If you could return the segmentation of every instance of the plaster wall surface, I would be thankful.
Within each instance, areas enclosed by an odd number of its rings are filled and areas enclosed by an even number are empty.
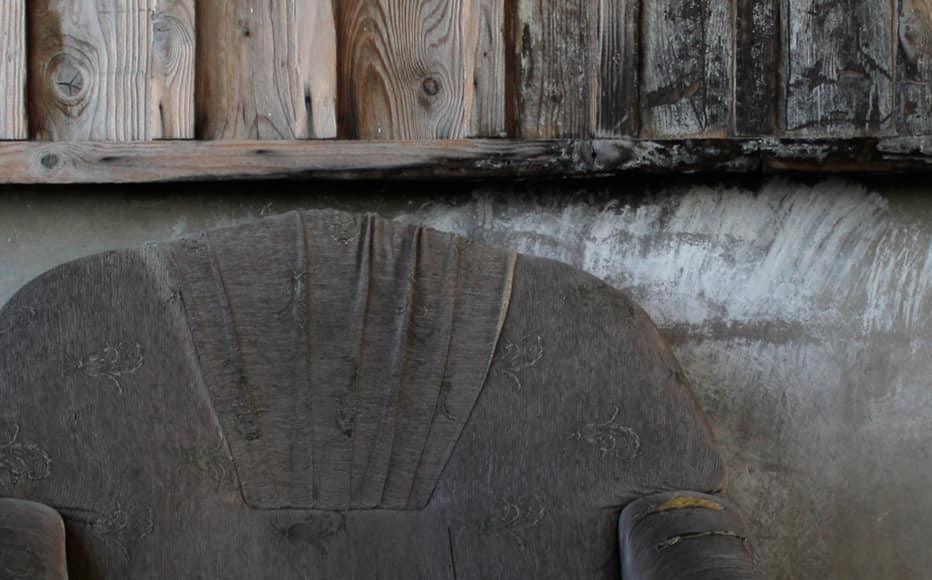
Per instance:
[[[328,207],[373,212],[576,265],[631,293],[656,321],[682,363],[713,425],[730,465],[728,490],[747,514],[760,562],[771,579],[932,579],[932,409],[932,198],[921,183],[860,182],[837,179],[801,181],[776,178],[747,181],[623,181],[552,184],[318,184],[314,183],[200,184],[115,189],[86,187],[41,191],[6,188],[0,198],[0,304],[30,279],[58,263],[104,250],[177,237],[205,228],[232,224],[295,208]]]

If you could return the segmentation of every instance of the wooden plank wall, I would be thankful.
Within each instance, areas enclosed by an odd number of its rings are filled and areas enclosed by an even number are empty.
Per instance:
[[[753,137],[837,138],[932,134],[932,0],[475,0],[95,0],[0,0],[0,82],[3,88],[0,140],[128,141],[167,139],[238,140],[299,139],[626,138],[661,139]]]

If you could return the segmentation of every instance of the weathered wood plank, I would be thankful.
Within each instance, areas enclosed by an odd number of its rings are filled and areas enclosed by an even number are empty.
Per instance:
[[[467,50],[466,57],[471,60],[473,96],[467,137],[506,137],[508,130],[506,116],[507,89],[506,72],[506,0],[468,0],[466,8],[475,11],[465,15],[464,20],[467,36],[466,44]]]
[[[932,0],[899,0],[898,23],[897,79],[896,83],[897,97],[897,129],[900,134],[911,135],[928,135],[932,130]]]
[[[642,120],[642,136],[653,138],[705,137],[723,137],[729,135],[732,126],[733,44],[734,37],[732,3],[718,0],[657,0],[643,3],[642,28],[643,44],[641,48],[643,58],[640,101]]]
[[[476,25],[475,0],[346,0],[338,3],[340,105],[339,110],[341,137],[360,139],[447,139],[464,137],[468,133],[474,93],[469,40],[476,40],[476,32],[464,33],[467,27]]]
[[[786,90],[786,134],[794,136],[879,136],[888,134],[893,130],[895,56],[894,33],[894,0],[785,0],[788,46],[785,52]]]
[[[637,136],[639,129],[638,93],[639,59],[640,2],[633,0],[598,0],[598,50],[599,74],[598,112],[594,135],[604,138]]]
[[[194,139],[195,122],[195,109],[194,105],[196,41],[194,0],[160,0],[155,13],[152,17],[152,51],[150,69],[150,90],[154,104],[146,108],[150,116],[149,126],[158,128],[157,138],[176,139]]]
[[[2,94],[0,101],[0,140],[21,140],[27,138],[28,132],[25,97],[26,89],[26,33],[25,0],[0,0],[0,90]]]
[[[199,37],[197,71],[197,134],[200,139],[286,139],[331,138],[336,136],[336,34],[331,0],[286,0],[279,2],[260,2],[256,0],[205,0],[197,3],[197,24]]]
[[[778,84],[780,61],[780,13],[779,0],[736,0],[735,27],[736,40],[735,55],[735,133],[741,136],[752,136],[771,135],[777,130],[779,88]]]
[[[598,32],[596,5],[590,0],[518,0],[513,24],[514,43],[515,137],[525,139],[539,139],[589,136],[594,123],[597,95],[598,62],[595,53]]]
[[[193,19],[194,11],[193,0],[37,0],[29,3],[30,59],[30,121],[34,138],[42,140],[79,140],[128,141],[189,138],[193,136],[194,40]]]
[[[190,141],[141,143],[130,145],[91,142],[71,143],[0,142],[0,183],[132,183],[232,179],[308,178],[331,179],[383,179],[492,178],[595,177],[633,173],[671,173],[721,172],[736,173],[833,171],[855,174],[902,172],[926,172],[932,169],[932,139],[898,137],[877,139],[867,138],[832,141],[794,139],[702,140],[552,140],[544,141],[472,140],[413,142],[304,141],[240,142],[204,142]]]

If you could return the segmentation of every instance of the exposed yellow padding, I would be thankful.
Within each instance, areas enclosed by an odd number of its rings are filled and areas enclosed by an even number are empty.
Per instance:
[[[720,511],[725,509],[722,505],[714,501],[698,497],[688,496],[680,496],[668,500],[663,503],[654,510],[655,513],[664,511],[691,508],[698,508],[716,510]]]

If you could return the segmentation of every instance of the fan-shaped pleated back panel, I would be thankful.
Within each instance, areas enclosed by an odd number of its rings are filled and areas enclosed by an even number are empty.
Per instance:
[[[174,244],[166,250],[179,286],[204,380],[229,445],[247,503],[258,508],[374,509],[422,508],[428,500],[483,386],[508,307],[515,259],[512,253],[471,244],[453,236],[369,217],[329,212],[292,214],[233,229],[220,230]]]

